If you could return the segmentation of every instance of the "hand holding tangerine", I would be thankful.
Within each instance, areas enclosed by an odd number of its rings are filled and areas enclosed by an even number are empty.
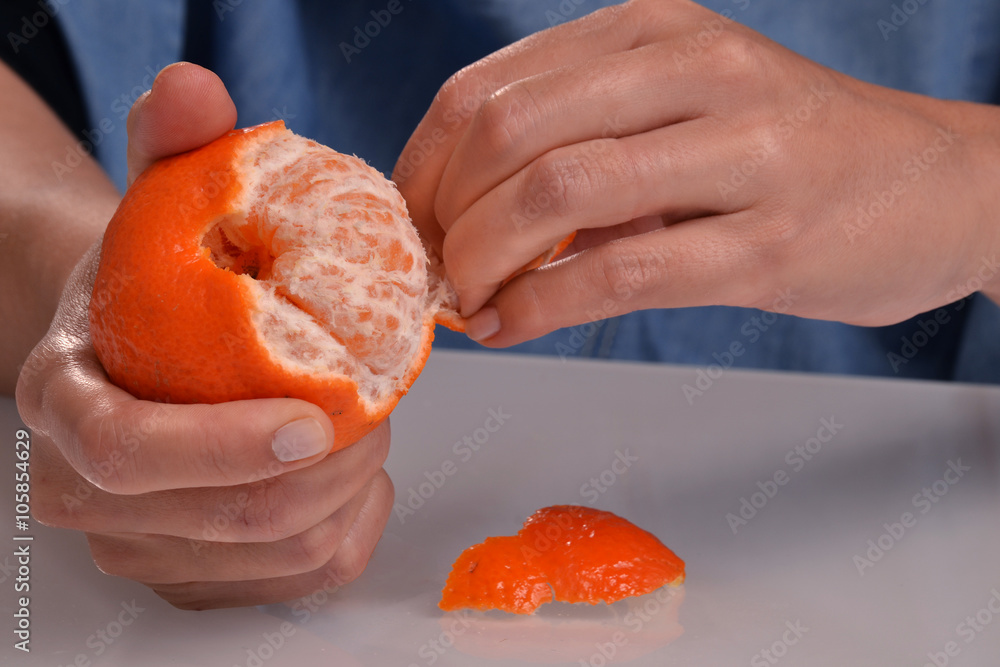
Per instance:
[[[388,451],[389,431],[387,422],[348,448],[328,455],[335,443],[331,422],[322,409],[306,401],[282,398],[226,402],[213,405],[173,405],[139,400],[110,382],[91,345],[88,323],[88,302],[93,294],[99,247],[95,245],[81,260],[65,288],[58,313],[48,333],[25,364],[18,386],[18,406],[33,435],[33,509],[39,522],[86,532],[94,560],[102,571],[140,581],[177,607],[198,609],[268,603],[291,599],[345,583],[359,575],[379,537],[392,506],[392,485],[381,466]],[[157,159],[204,145],[232,129],[236,112],[220,80],[212,73],[188,63],[164,69],[149,95],[139,99],[129,117],[129,167],[133,178]],[[121,295],[117,289],[96,296],[107,303]]]
[[[146,170],[130,188],[106,230],[90,311],[90,326],[95,348],[112,381],[140,398],[185,403],[210,403],[264,397],[296,397],[320,405],[334,424],[336,450],[353,443],[383,420],[417,377],[429,354],[436,317],[456,325],[458,316],[446,310],[453,293],[432,269],[400,195],[392,184],[358,158],[346,156],[294,134],[278,122],[230,133],[202,148],[163,160]],[[115,286],[115,298],[99,298]]]

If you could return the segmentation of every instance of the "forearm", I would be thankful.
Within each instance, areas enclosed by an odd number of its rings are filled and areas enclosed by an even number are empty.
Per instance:
[[[77,141],[44,102],[5,65],[0,65],[0,146],[0,287],[0,389],[6,394],[12,393],[20,367],[28,353],[47,330],[66,279],[79,258],[99,237],[116,206],[120,195],[95,161],[87,155],[74,168],[56,169],[55,163],[66,164],[67,148],[76,146]]]

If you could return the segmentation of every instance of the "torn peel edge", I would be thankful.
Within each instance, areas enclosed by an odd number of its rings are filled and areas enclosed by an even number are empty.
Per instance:
[[[429,283],[432,302],[438,300],[438,307],[434,316],[434,321],[456,332],[464,333],[466,329],[466,319],[459,314],[459,302],[457,294],[446,275],[443,262],[433,250],[425,247],[429,261],[428,266]],[[523,274],[552,262],[569,247],[575,238],[577,232],[572,232],[555,246],[516,271],[500,284],[501,288],[517,277]]]

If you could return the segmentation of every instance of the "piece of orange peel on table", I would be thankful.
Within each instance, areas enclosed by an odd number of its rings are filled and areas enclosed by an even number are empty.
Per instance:
[[[652,534],[609,512],[578,506],[551,506],[539,510],[529,517],[516,535],[492,537],[463,551],[456,561],[444,587],[439,605],[445,612],[468,608],[480,610],[497,609],[518,614],[531,614],[542,604],[553,601],[599,603],[612,603],[627,597],[643,595],[666,585],[678,586],[684,582],[684,562]]]

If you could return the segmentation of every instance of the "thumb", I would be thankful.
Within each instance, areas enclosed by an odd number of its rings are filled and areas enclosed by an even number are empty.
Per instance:
[[[158,159],[197,148],[217,138],[234,127],[237,114],[235,106],[220,78],[211,71],[191,63],[179,62],[164,68],[157,76],[150,90],[139,98],[132,107],[127,121],[128,143],[128,184],[130,185],[141,172]]]

